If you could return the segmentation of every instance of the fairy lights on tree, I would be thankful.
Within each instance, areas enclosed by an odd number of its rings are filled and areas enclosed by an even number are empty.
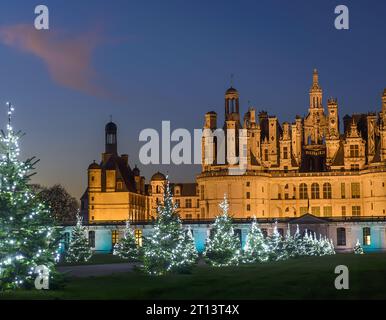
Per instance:
[[[28,183],[38,161],[34,157],[23,161],[19,161],[19,140],[23,135],[20,131],[14,132],[11,120],[14,109],[8,102],[8,123],[5,131],[1,130],[0,141],[0,290],[13,289],[21,287],[26,288],[32,288],[36,277],[35,270],[37,266],[45,266],[49,272],[49,279],[53,280],[56,274],[54,266],[59,257],[59,228],[54,225],[54,220],[49,210],[32,191]]]
[[[241,246],[239,238],[234,234],[234,230],[232,224],[232,219],[228,214],[229,208],[229,204],[225,195],[223,200],[219,205],[223,213],[216,217],[214,224],[212,226],[212,235],[207,240],[204,256],[209,264],[218,267],[236,265],[239,263],[241,251]]]
[[[169,181],[167,177],[164,187],[163,203],[160,203],[157,208],[157,215],[152,234],[144,239],[143,267],[146,273],[153,275],[162,275],[171,272],[188,272],[195,263],[197,258],[197,254],[191,231],[183,230],[181,221],[177,211],[177,204],[173,203],[173,199]]]
[[[130,261],[128,262],[133,262],[138,261],[139,255],[139,250],[136,241],[134,232],[130,226],[130,222],[127,219],[126,224],[124,231],[124,235],[122,239],[117,243],[116,243],[114,247],[113,254],[118,256],[123,259]]]

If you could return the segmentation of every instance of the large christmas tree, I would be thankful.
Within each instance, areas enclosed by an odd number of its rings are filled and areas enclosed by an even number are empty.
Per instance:
[[[163,203],[159,204],[157,210],[157,217],[154,226],[152,235],[144,239],[143,269],[149,274],[154,275],[162,275],[169,272],[188,272],[196,261],[197,255],[190,232],[189,236],[183,228],[177,210],[177,205],[173,203],[173,199],[169,181],[167,180],[164,186],[164,192]]]
[[[119,242],[115,244],[113,252],[114,255],[117,255],[123,259],[127,260],[130,262],[134,262],[138,260],[139,256],[139,250],[138,248],[133,230],[131,229],[129,220],[127,220],[124,232],[124,236],[123,237]]]
[[[223,213],[216,217],[215,221],[212,227],[212,235],[208,238],[204,254],[209,264],[217,267],[235,265],[239,264],[240,254],[240,249],[241,245],[238,237],[234,234],[234,230],[232,224],[232,218],[228,215],[229,205],[226,196],[224,196],[224,200],[220,203],[220,207]]]
[[[82,224],[82,218],[78,212],[76,216],[77,220],[76,226],[72,230],[71,239],[68,250],[66,254],[66,261],[71,263],[78,262],[85,262],[90,259],[92,255],[92,251],[90,247],[88,239],[86,235],[86,228]]]
[[[284,249],[284,243],[283,238],[279,232],[278,233],[277,222],[275,222],[275,226],[274,226],[272,234],[267,238],[268,256],[269,261],[277,261],[286,259],[287,254],[286,253]]]
[[[1,131],[0,142],[0,290],[12,289],[20,287],[31,288],[37,275],[35,271],[37,266],[43,265],[50,271],[49,280],[53,280],[55,273],[54,265],[59,256],[59,229],[54,224],[54,220],[51,213],[31,190],[29,183],[30,177],[37,161],[33,158],[23,161],[19,161],[19,140],[22,135],[20,131],[14,132],[11,123],[11,116],[14,108],[8,102],[8,123],[5,131]]]

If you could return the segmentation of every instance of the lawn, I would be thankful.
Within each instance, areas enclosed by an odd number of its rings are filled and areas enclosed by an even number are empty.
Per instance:
[[[321,257],[308,257],[285,261],[262,264],[217,269],[204,266],[196,267],[191,275],[170,275],[162,277],[152,277],[136,272],[127,273],[108,276],[77,279],[69,279],[65,289],[58,291],[20,291],[0,293],[0,298],[7,299],[386,299],[386,253],[361,255],[343,254]],[[334,271],[336,266],[342,264],[348,266],[350,273],[350,290],[335,290],[334,283],[335,276]]]

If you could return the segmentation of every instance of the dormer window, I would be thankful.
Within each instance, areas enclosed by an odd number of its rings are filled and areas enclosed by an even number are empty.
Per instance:
[[[359,145],[350,145],[350,156],[351,158],[355,158],[359,157]]]

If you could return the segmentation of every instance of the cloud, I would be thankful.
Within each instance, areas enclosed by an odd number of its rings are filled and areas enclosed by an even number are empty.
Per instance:
[[[0,27],[0,43],[34,55],[42,59],[47,68],[50,75],[55,82],[61,86],[69,88],[94,96],[106,98],[112,98],[114,95],[103,84],[99,75],[92,64],[92,55],[94,50],[102,41],[100,34],[97,31],[81,34],[74,37],[65,36],[55,31],[49,30],[36,30],[32,25],[20,24],[8,26]]]

